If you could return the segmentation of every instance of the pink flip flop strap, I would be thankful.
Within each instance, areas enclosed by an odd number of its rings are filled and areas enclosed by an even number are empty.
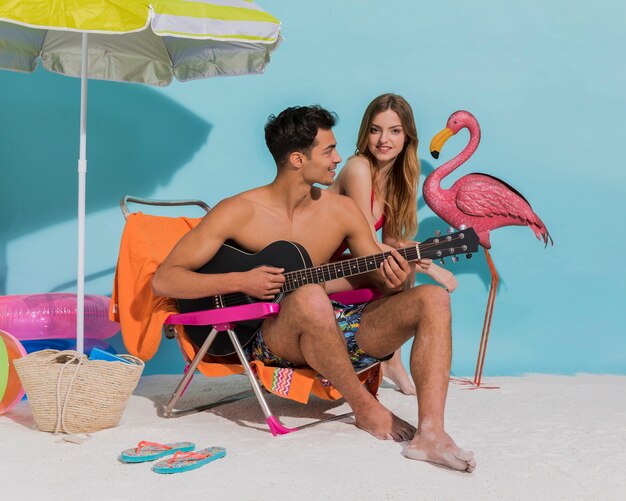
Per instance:
[[[167,450],[173,448],[167,445],[153,442],[146,441],[142,441],[140,442],[139,442],[136,449],[135,448],[135,453],[138,454],[143,450],[141,449],[148,448],[153,449],[158,451]]]
[[[215,453],[212,451],[205,453],[196,452],[192,451],[188,452],[178,451],[167,461],[167,466],[170,467],[176,462],[178,461],[201,460],[211,456]]]

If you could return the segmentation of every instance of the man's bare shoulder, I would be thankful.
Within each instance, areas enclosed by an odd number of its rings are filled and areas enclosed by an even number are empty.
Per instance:
[[[320,195],[321,199],[325,204],[328,207],[338,216],[352,214],[355,210],[359,211],[358,207],[350,197],[327,190],[320,190],[321,194]]]
[[[231,224],[234,222],[248,220],[254,214],[255,208],[253,201],[246,197],[241,193],[222,200],[210,210],[203,220],[203,225],[211,225],[218,220],[224,223]]]

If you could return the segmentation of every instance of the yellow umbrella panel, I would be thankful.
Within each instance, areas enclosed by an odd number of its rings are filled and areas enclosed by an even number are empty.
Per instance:
[[[156,3],[143,0],[78,0],[62,2],[65,8],[61,14],[50,8],[42,8],[42,4],[52,6],[58,3],[27,0],[11,0],[0,5],[0,68],[30,72],[34,71],[39,56],[45,68],[51,71],[77,77],[81,76],[82,40],[81,33],[89,33],[88,60],[88,78],[118,81],[131,81],[163,86],[169,84],[174,76],[181,81],[218,76],[230,76],[261,73],[269,61],[270,55],[280,43],[280,23],[253,3],[243,0],[221,0],[203,1],[165,0]]]

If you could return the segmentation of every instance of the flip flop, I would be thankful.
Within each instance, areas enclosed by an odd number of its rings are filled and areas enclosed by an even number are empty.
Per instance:
[[[152,468],[153,472],[164,474],[180,473],[198,468],[208,463],[226,456],[226,450],[221,447],[211,447],[193,452],[176,452],[173,457],[168,460],[159,461]]]
[[[195,444],[190,442],[179,442],[167,444],[163,444],[145,441],[140,441],[135,449],[127,449],[122,452],[120,457],[121,461],[129,463],[136,463],[147,462],[155,460],[170,454],[181,452],[193,451]]]

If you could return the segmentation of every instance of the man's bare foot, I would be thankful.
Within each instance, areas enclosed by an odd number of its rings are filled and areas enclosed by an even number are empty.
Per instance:
[[[418,431],[410,444],[404,452],[405,456],[411,459],[426,461],[446,466],[454,469],[471,473],[476,467],[476,461],[474,458],[473,452],[460,449],[453,440],[447,433],[421,432]]]
[[[372,404],[358,410],[354,410],[354,414],[356,421],[356,426],[382,440],[393,440],[398,442],[411,440],[414,435],[416,430],[414,426],[396,416],[376,400],[372,399]]]
[[[399,364],[393,360],[399,355],[394,355],[394,359],[384,362],[382,362],[383,376],[393,382],[404,395],[416,395],[416,390],[407,372],[401,362]]]

